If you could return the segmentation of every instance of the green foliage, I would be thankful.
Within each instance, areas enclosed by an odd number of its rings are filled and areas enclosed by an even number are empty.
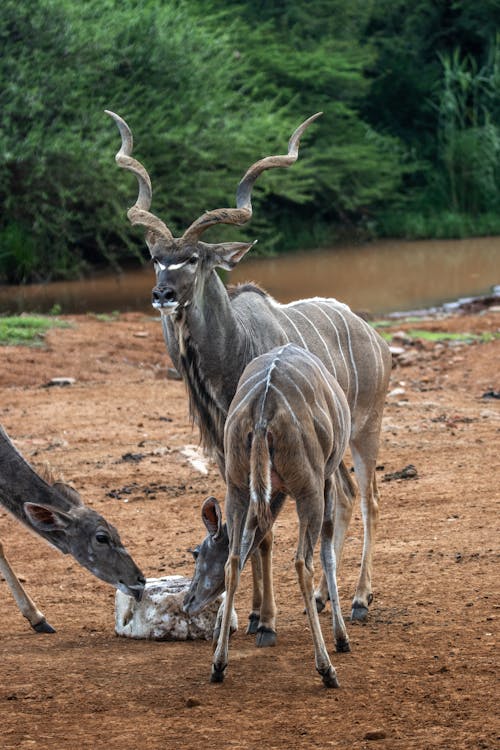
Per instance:
[[[373,82],[361,110],[377,128],[383,128],[403,141],[415,156],[414,169],[407,173],[403,192],[396,201],[388,201],[379,215],[381,233],[396,236],[419,237],[453,237],[500,232],[500,221],[494,217],[500,207],[500,96],[498,30],[500,26],[500,5],[497,0],[476,4],[463,0],[431,2],[427,0],[383,0],[375,6],[366,32],[378,52],[372,72]]]
[[[443,78],[438,97],[439,125],[439,159],[443,166],[443,190],[454,211],[475,215],[500,208],[500,127],[492,120],[492,112],[499,97],[500,73],[500,56],[495,48],[486,64],[480,68],[476,60],[470,56],[462,57],[459,50],[455,49],[452,54],[440,56],[443,72]]]
[[[20,345],[39,346],[43,345],[43,337],[47,330],[53,327],[69,327],[69,323],[52,318],[31,315],[27,316],[10,316],[0,317],[0,345]]]
[[[0,284],[76,276],[98,265],[117,267],[128,259],[144,259],[143,229],[129,226],[125,210],[137,200],[135,177],[115,167],[114,156],[121,143],[115,125],[102,111],[109,108],[126,118],[135,135],[135,154],[151,174],[154,193],[153,209],[177,235],[206,209],[234,204],[235,189],[246,168],[261,156],[284,152],[291,132],[306,117],[321,109],[324,113],[302,139],[300,160],[289,170],[273,170],[262,175],[254,190],[254,219],[245,229],[217,227],[206,240],[259,238],[258,252],[328,243],[341,231],[416,236],[454,236],[498,229],[500,194],[500,96],[497,30],[500,26],[499,0],[471,3],[467,0],[382,0],[371,2],[336,0],[151,0],[3,0],[0,19]]]
[[[279,107],[263,105],[242,106],[246,92],[241,64],[235,57],[228,33],[206,27],[185,1],[166,5],[154,0],[139,5],[133,0],[76,3],[69,0],[5,0],[0,17],[0,35],[3,51],[0,62],[0,198],[3,208],[0,221],[0,280],[17,281],[79,274],[87,265],[114,264],[128,256],[143,254],[142,231],[133,232],[126,219],[126,209],[136,200],[137,186],[134,177],[117,169],[113,158],[119,147],[119,135],[112,121],[102,112],[106,107],[120,113],[129,121],[136,138],[138,156],[150,171],[158,197],[152,208],[176,230],[186,227],[203,209],[232,202],[236,186],[246,167],[262,153],[271,152],[287,141],[289,126]],[[23,252],[30,257],[30,263],[17,264],[24,238],[31,238]],[[294,197],[305,198],[306,189]]]

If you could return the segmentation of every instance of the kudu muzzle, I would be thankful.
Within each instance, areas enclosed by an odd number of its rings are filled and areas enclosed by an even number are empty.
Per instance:
[[[171,286],[165,285],[156,285],[152,290],[152,306],[156,309],[163,309],[172,307],[178,303],[176,292]]]

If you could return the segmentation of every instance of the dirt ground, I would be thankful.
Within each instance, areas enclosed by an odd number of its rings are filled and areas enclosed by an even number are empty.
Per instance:
[[[325,690],[314,668],[313,651],[293,564],[297,527],[294,506],[288,503],[276,525],[275,574],[278,614],[278,645],[272,649],[258,649],[244,631],[250,600],[250,573],[245,570],[237,599],[240,629],[232,638],[228,674],[222,686],[209,684],[211,646],[209,642],[158,642],[125,640],[114,635],[114,591],[0,511],[0,533],[13,566],[57,633],[53,635],[35,635],[20,615],[5,584],[0,581],[0,747],[5,750],[35,747],[39,750],[121,750],[294,748],[499,748],[497,636],[500,615],[498,593],[499,401],[482,395],[500,390],[500,343],[404,343],[395,367],[385,412],[378,473],[382,499],[374,568],[374,599],[366,625],[348,623],[352,653],[334,654],[329,607],[321,616],[322,627],[342,688]],[[46,461],[80,490],[85,500],[117,526],[126,545],[147,576],[193,573],[189,548],[204,536],[199,510],[207,493],[223,498],[223,484],[213,464],[204,476],[181,451],[197,444],[197,431],[190,426],[184,384],[166,378],[168,360],[157,318],[127,313],[109,321],[90,316],[68,316],[69,328],[49,331],[44,348],[8,347],[0,348],[0,420],[23,454],[35,465]],[[492,311],[413,323],[392,322],[393,332],[416,327],[438,331],[471,332],[499,331],[500,313]],[[349,532],[339,580],[344,612],[348,617],[360,560],[362,532],[358,503]],[[416,478],[383,480],[409,464],[416,466]],[[45,387],[55,376],[76,378],[70,387]]]

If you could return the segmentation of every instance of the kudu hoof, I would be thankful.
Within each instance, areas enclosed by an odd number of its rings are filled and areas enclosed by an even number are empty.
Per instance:
[[[277,637],[277,633],[272,629],[264,626],[260,626],[257,631],[256,640],[256,646],[260,648],[263,647],[272,647],[276,645]]]
[[[367,621],[369,611],[367,606],[361,605],[353,606],[351,613],[351,621],[356,622],[363,623]]]
[[[32,628],[38,633],[54,633],[57,631],[44,619],[35,624],[32,624]]]
[[[339,682],[334,669],[331,665],[325,672],[318,670],[322,678],[323,684],[328,688],[339,688],[340,686]]]
[[[224,675],[225,667],[220,668],[212,664],[212,669],[210,679],[210,683],[222,683],[224,679],[225,673]]]
[[[336,652],[339,653],[347,653],[351,651],[351,649],[349,641],[347,638],[340,638],[336,640]]]
[[[320,613],[325,609],[327,600],[323,600],[321,597],[317,596],[318,597],[315,597],[316,608],[318,613]]]
[[[258,614],[251,613],[248,618],[249,620],[246,632],[249,635],[253,635],[257,634],[259,626],[259,622],[260,618]]]

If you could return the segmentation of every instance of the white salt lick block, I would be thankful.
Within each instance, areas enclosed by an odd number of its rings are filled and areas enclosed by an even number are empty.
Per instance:
[[[192,579],[176,575],[148,579],[140,603],[120,591],[116,591],[115,602],[115,631],[117,635],[138,639],[165,640],[180,640],[211,639],[216,622],[218,610],[223,599],[219,597],[198,614],[190,616],[183,612],[182,605]],[[232,630],[236,628],[235,613],[233,613]]]

